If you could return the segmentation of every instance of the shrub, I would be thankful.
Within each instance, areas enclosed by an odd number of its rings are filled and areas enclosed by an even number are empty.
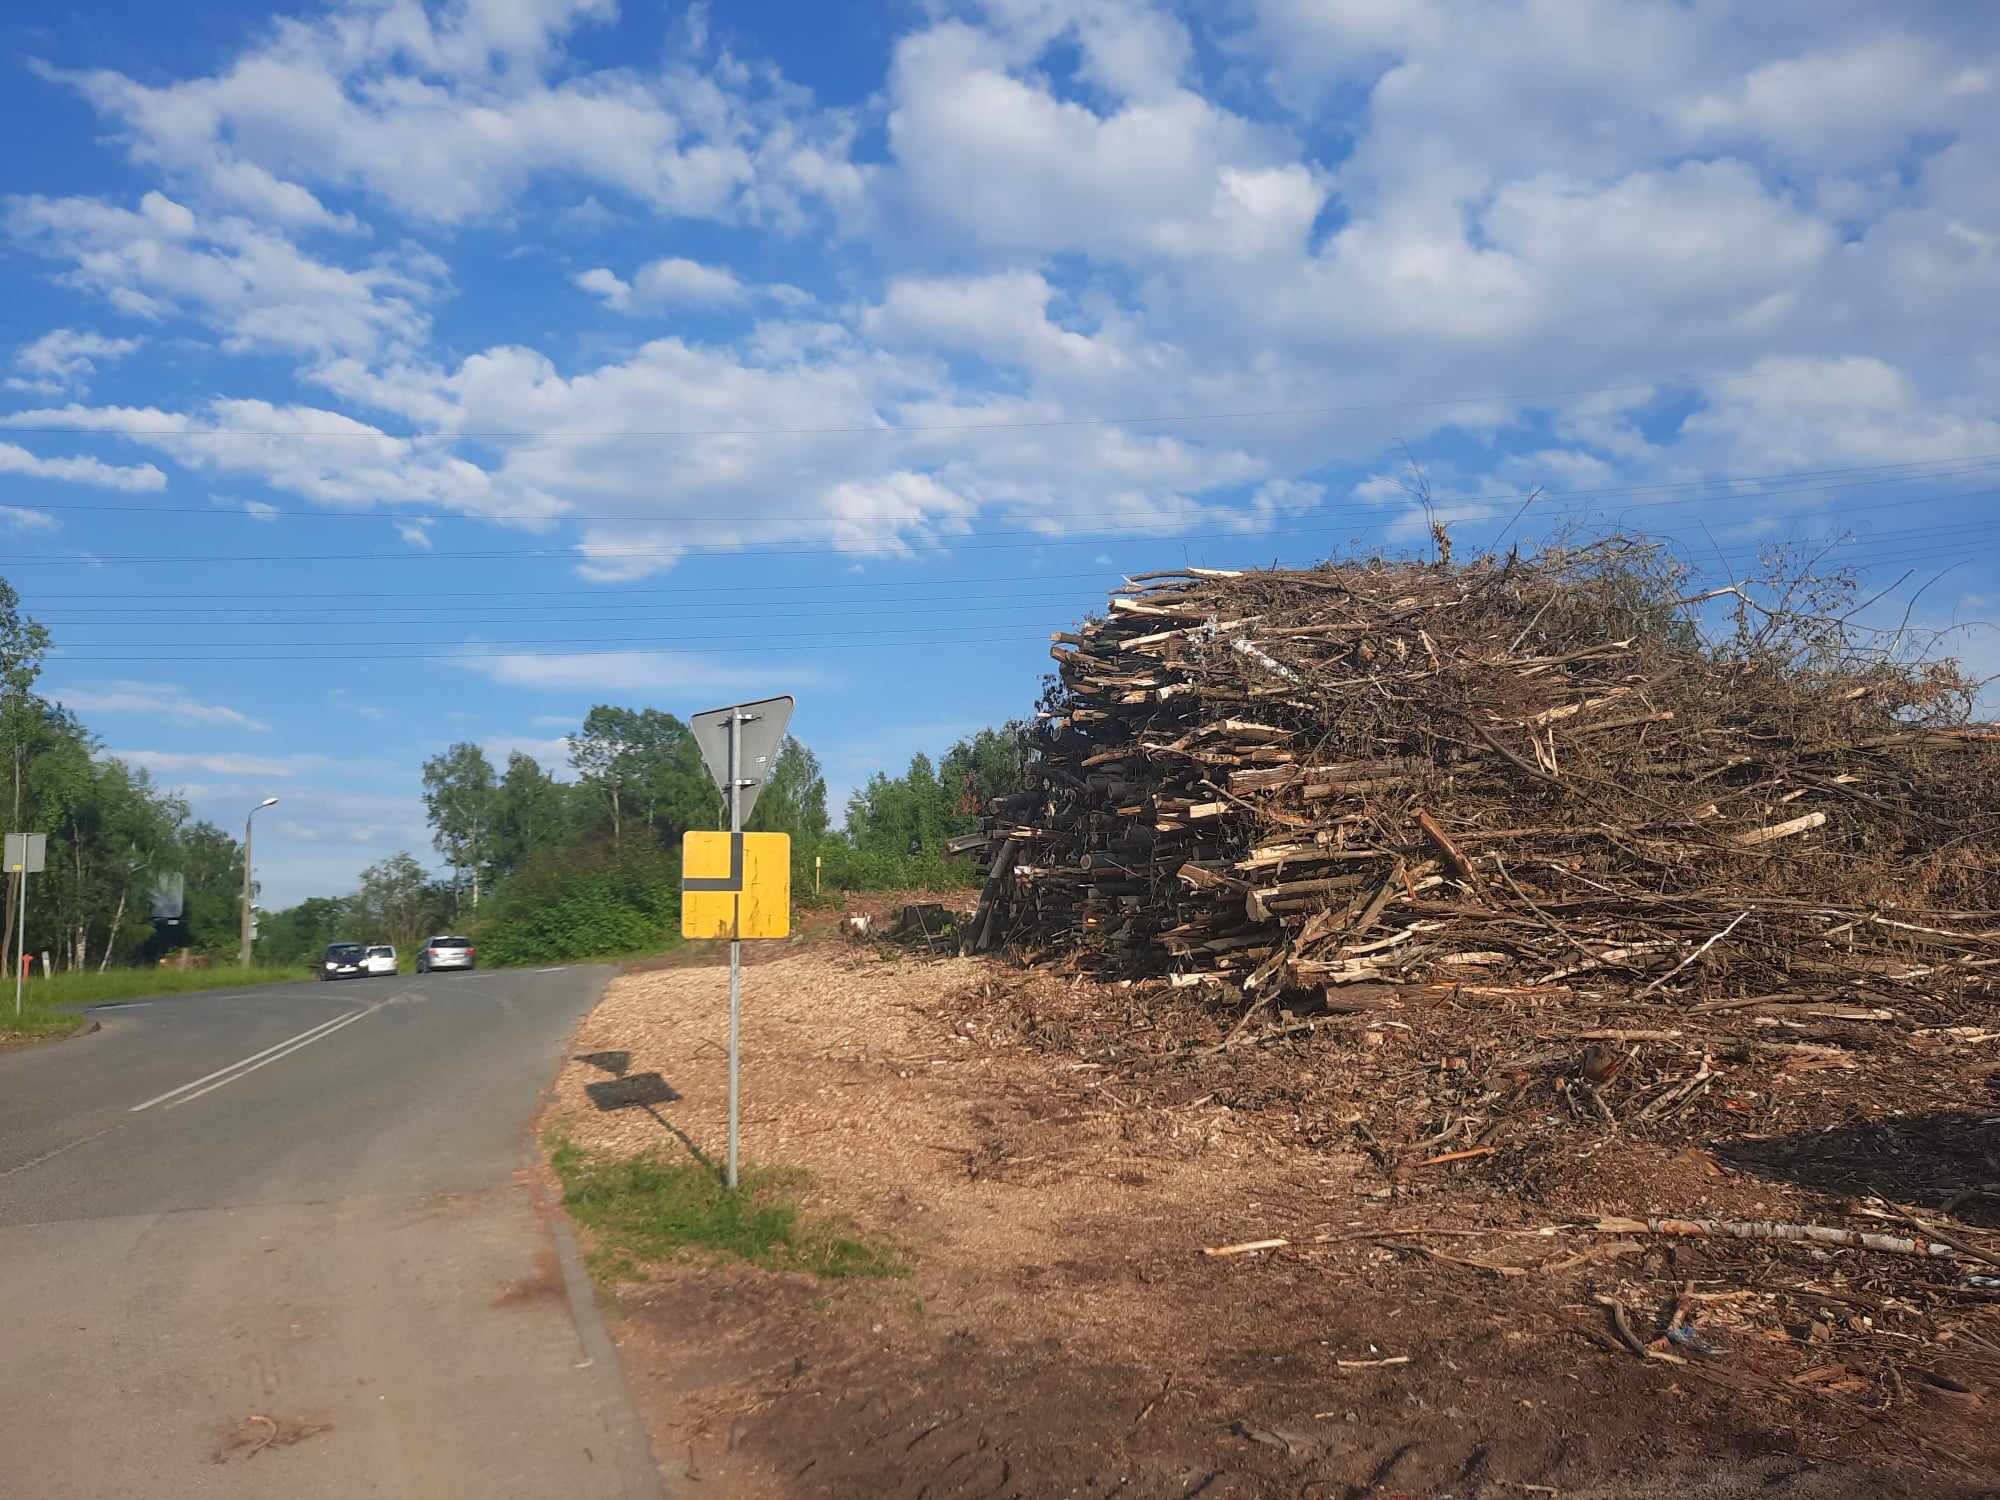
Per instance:
[[[978,886],[983,873],[974,861],[949,859],[935,852],[911,855],[859,849],[842,839],[829,839],[816,850],[822,860],[822,883],[824,891],[911,890],[945,892]],[[801,898],[809,897],[811,890],[811,857],[805,860]]]
[[[586,846],[539,859],[509,881],[478,928],[482,960],[498,965],[556,962],[659,948],[677,940],[679,901],[679,861],[655,847],[614,849]]]

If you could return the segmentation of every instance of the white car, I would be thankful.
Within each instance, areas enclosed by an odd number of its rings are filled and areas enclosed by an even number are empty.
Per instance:
[[[470,970],[475,968],[476,951],[470,939],[459,936],[436,935],[430,938],[419,952],[416,963],[417,972],[424,973],[446,969]]]
[[[398,963],[396,951],[393,945],[368,946],[364,959],[364,971],[368,976],[394,975],[398,973]]]

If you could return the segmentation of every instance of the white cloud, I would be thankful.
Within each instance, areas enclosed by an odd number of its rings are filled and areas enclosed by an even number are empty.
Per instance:
[[[56,530],[60,524],[55,517],[45,512],[18,506],[0,506],[0,525],[22,532]]]
[[[0,473],[89,485],[131,492],[156,491],[166,487],[166,474],[152,465],[116,466],[88,457],[42,458],[15,444],[0,442]]]
[[[558,728],[573,732],[578,726],[579,722],[575,715],[538,715],[529,720],[532,726],[540,728]]]
[[[1455,427],[1481,448],[1461,484],[1598,486],[1761,451],[1812,462],[1813,423],[1843,422],[1839,451],[1963,451],[1989,421],[1960,393],[1990,390],[2000,332],[2000,174],[1992,29],[1939,9],[1892,17],[1781,0],[1757,8],[1483,0],[1247,0],[1227,14],[1127,0],[970,0],[923,9],[882,59],[880,166],[851,161],[856,122],[685,22],[659,65],[603,70],[571,46],[610,6],[541,0],[441,9],[384,0],[281,24],[215,76],[152,87],[106,73],[74,78],[163,185],[129,210],[82,198],[15,200],[17,229],[69,261],[68,275],[142,316],[193,315],[240,348],[292,352],[327,404],[202,401],[177,414],[70,405],[67,412],[209,474],[255,479],[319,505],[442,509],[534,529],[575,513],[599,517],[567,537],[587,578],[633,580],[705,551],[755,544],[907,557],[990,524],[1053,539],[1097,531],[1272,531],[1317,504],[1321,468],[1377,465],[1394,440]],[[827,233],[821,298],[754,279],[771,263],[736,232],[563,261],[574,286],[625,314],[731,309],[746,326],[721,341],[661,338],[634,348],[466,319],[445,351],[426,319],[447,271],[325,205],[398,215],[424,231],[534,213],[587,233],[615,217],[627,225],[664,213],[793,232],[834,222],[863,241]],[[1087,416],[1318,409],[1324,416],[1089,426]],[[219,442],[203,433],[266,428],[307,434],[284,444]],[[438,434],[413,442],[341,413],[344,405]]]
[[[1756,362],[1746,371],[1747,379],[1716,384],[1708,392],[1707,405],[1684,420],[1679,435],[1698,451],[1706,451],[1717,465],[1743,472],[1927,462],[2000,453],[2000,420],[1990,415],[1991,404],[1979,398],[1944,403],[1927,396],[1907,373],[1882,360],[1864,356],[1817,358],[1774,356]]]
[[[269,731],[271,725],[232,708],[199,702],[178,684],[123,680],[98,686],[64,689],[53,695],[66,706],[82,713],[122,714],[156,718],[180,724],[230,726],[257,732]],[[150,755],[154,752],[120,752],[122,758],[131,759],[136,755]]]
[[[482,747],[497,770],[503,771],[510,753],[517,752],[530,756],[544,770],[563,780],[572,780],[568,746],[565,738],[540,738],[524,736],[503,736],[486,740]]]
[[[630,310],[633,290],[631,284],[618,277],[607,268],[594,268],[574,276],[574,282],[579,288],[596,296],[609,308],[621,312]]]
[[[1140,343],[1123,324],[1091,335],[1062,325],[1049,315],[1057,290],[1038,272],[1018,270],[974,277],[940,278],[903,277],[891,282],[881,304],[867,311],[863,325],[872,336],[891,344],[915,343],[1020,366],[1047,378],[1106,380],[1137,373],[1144,362],[1164,363],[1172,357],[1165,351],[1136,346]]]
[[[70,265],[61,280],[103,297],[126,315],[156,321],[173,316],[187,316],[221,334],[231,350],[273,350],[306,356],[367,355],[420,341],[429,326],[419,304],[432,294],[427,260],[381,256],[356,269],[314,258],[280,235],[239,217],[201,216],[161,193],[149,190],[134,211],[91,197],[14,197],[4,200],[8,233],[33,250]]]
[[[1126,97],[1106,114],[1054,94],[1025,68],[1054,35],[1024,50],[1017,41],[951,21],[907,38],[897,46],[890,81],[889,137],[904,191],[920,211],[985,245],[1079,252],[1136,261],[1202,255],[1241,260],[1299,252],[1326,196],[1318,173],[1297,159],[1286,135],[1221,108],[1193,91],[1167,83],[1136,90],[1127,72],[1143,63],[1111,55],[1119,40],[1109,28],[1084,27],[1076,35],[1087,64],[1107,81],[1118,80]]]
[[[17,351],[13,366],[21,373],[7,378],[4,385],[9,389],[51,395],[82,388],[99,365],[119,360],[141,347],[138,339],[109,337],[91,332],[62,328],[49,331]]]
[[[217,399],[199,416],[151,408],[70,406],[0,415],[0,426],[63,427],[122,437],[165,453],[188,469],[230,475],[246,475],[330,508],[357,510],[405,504],[472,515],[491,514],[509,524],[534,529],[560,514],[565,506],[548,494],[526,485],[506,483],[440,444],[392,436],[371,425],[327,409],[254,400]],[[121,487],[154,489],[165,483],[162,475],[157,483],[130,478]],[[265,434],[285,441],[240,441],[242,434]],[[113,472],[137,476],[159,473],[150,466]]]
[[[768,68],[750,68],[713,49],[682,52],[660,69],[569,68],[561,48],[573,30],[617,15],[611,0],[550,4],[525,0],[428,10],[414,0],[344,4],[313,21],[286,20],[217,75],[154,87],[110,70],[60,75],[121,127],[129,154],[220,203],[284,210],[296,225],[319,225],[329,217],[305,184],[361,193],[414,220],[452,225],[501,213],[544,178],[622,195],[660,214],[802,226],[811,204],[852,214],[865,194],[867,172],[849,159],[855,123],[842,112],[814,110],[809,95]]]
[[[325,764],[322,757],[292,756],[288,757],[256,756],[222,752],[169,752],[139,749],[112,749],[106,752],[108,756],[145,769],[157,776],[170,776],[189,773],[208,775],[292,778],[300,773]]]
[[[1941,40],[1889,31],[1845,38],[1832,46],[1770,59],[1683,102],[1676,113],[1682,126],[1700,140],[1738,145],[1776,145],[1789,153],[1820,164],[1875,166],[1894,160],[1903,141],[1916,132],[1955,129],[1972,113],[2000,108],[2000,74],[1990,58],[1971,62]]]
[[[742,693],[748,698],[764,692],[783,692],[827,682],[825,674],[813,668],[779,662],[740,666],[723,664],[691,655],[667,652],[634,652],[620,655],[588,654],[545,654],[456,658],[453,665],[507,686],[567,692],[669,692]]]
[[[599,297],[607,307],[619,312],[636,312],[684,306],[728,306],[746,302],[752,290],[730,270],[678,257],[656,260],[641,267],[628,283],[604,267],[587,271],[575,278],[577,286]]]

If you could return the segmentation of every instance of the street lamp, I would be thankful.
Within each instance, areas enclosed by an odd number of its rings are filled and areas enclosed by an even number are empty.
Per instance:
[[[273,795],[251,809],[246,817],[244,847],[244,874],[241,904],[240,939],[240,964],[247,968],[251,962],[253,919],[251,902],[252,886],[252,822],[256,812],[277,804],[279,799]]]

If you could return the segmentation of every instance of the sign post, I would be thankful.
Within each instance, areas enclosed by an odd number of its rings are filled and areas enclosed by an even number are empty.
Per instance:
[[[796,700],[785,696],[698,713],[689,721],[699,747],[728,804],[729,833],[688,832],[684,835],[682,925],[684,938],[728,938],[730,945],[728,1078],[727,1183],[732,1190],[739,1186],[740,1092],[741,940],[784,937],[789,934],[790,837],[782,834],[744,834],[742,826],[773,769]]]
[[[7,833],[4,843],[4,862],[7,870],[19,877],[20,887],[18,896],[19,928],[16,951],[22,955],[24,961],[17,971],[16,994],[16,1015],[18,1021],[23,1011],[23,977],[25,973],[25,922],[27,875],[45,871],[46,834]]]

